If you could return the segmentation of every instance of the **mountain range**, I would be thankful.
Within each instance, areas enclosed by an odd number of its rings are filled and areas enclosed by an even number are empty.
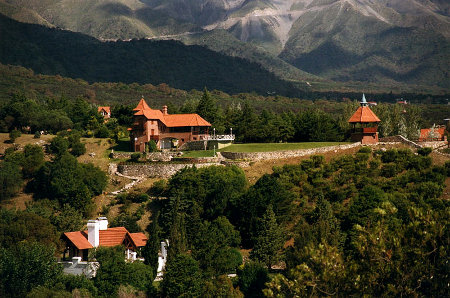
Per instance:
[[[364,82],[417,84],[450,88],[449,70],[450,66],[450,1],[444,0],[86,0],[82,1],[64,0],[0,0],[0,12],[17,20],[62,28],[90,35],[102,40],[143,38],[162,39],[178,39],[188,44],[200,44],[229,55],[237,56],[258,63],[282,78],[296,81],[311,80],[359,81]]]

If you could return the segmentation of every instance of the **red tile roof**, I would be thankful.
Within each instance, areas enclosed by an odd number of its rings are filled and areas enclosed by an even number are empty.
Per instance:
[[[151,109],[145,101],[142,97],[138,104],[136,108],[134,109],[133,110],[133,111],[137,111]]]
[[[141,99],[134,111],[138,111],[134,115],[138,116],[141,115],[145,116],[148,120],[159,120],[168,127],[174,127],[197,126],[211,126],[211,124],[207,121],[197,114],[174,114],[170,115],[168,114],[164,115],[161,110],[155,110],[150,108],[146,103],[144,99]]]
[[[79,249],[86,249],[93,248],[93,247],[87,238],[82,231],[77,231],[73,232],[67,232],[63,234]]]
[[[431,128],[427,129],[421,129],[420,131],[420,135],[419,140],[436,139],[441,139],[444,137],[445,133],[445,128],[443,127],[437,127],[439,128],[434,128],[434,132],[435,136],[433,137],[430,136]]]
[[[368,106],[363,106],[358,108],[358,109],[352,116],[348,121],[350,123],[364,123],[381,122],[381,121],[373,112]]]
[[[193,126],[211,126],[211,124],[207,121],[197,114],[173,114],[171,115],[164,115],[167,127],[174,127]]]
[[[127,235],[128,234],[135,246],[138,247],[145,246],[147,240],[146,236],[142,233],[129,233],[125,227],[115,227],[99,231],[99,246],[109,247],[113,246],[122,245]],[[63,234],[79,249],[88,249],[93,247],[88,240],[88,232],[86,229],[85,231],[67,232]]]
[[[148,239],[147,238],[143,233],[129,233],[130,236],[132,240],[136,247],[140,247],[145,246]]]
[[[110,115],[111,114],[111,110],[109,106],[99,106],[98,108],[98,112],[101,112],[103,110],[108,114]]]

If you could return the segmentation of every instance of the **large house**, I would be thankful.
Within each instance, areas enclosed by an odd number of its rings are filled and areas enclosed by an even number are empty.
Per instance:
[[[150,108],[143,98],[142,98],[135,109],[133,125],[128,129],[130,132],[130,140],[134,151],[139,152],[145,151],[146,144],[152,140],[156,143],[159,149],[165,149],[176,148],[187,142],[194,141],[208,140],[210,135],[210,130],[211,124],[207,121],[197,114],[169,114],[167,106],[163,106],[162,110],[155,110]]]

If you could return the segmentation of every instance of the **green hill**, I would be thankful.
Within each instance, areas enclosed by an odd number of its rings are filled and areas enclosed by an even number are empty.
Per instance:
[[[291,96],[299,96],[303,92],[291,84],[278,78],[258,65],[239,58],[229,57],[212,51],[200,46],[187,46],[175,41],[134,40],[127,42],[122,41],[114,42],[101,42],[94,38],[78,33],[29,24],[20,23],[0,15],[0,34],[2,41],[0,45],[0,62],[4,64],[20,65],[33,69],[36,73],[59,75],[75,78],[81,78],[90,82],[101,82],[148,83],[155,84],[166,83],[173,87],[187,90],[192,89],[201,89],[206,86],[210,89],[217,89],[232,93],[247,92],[256,92],[262,94],[269,92]]]

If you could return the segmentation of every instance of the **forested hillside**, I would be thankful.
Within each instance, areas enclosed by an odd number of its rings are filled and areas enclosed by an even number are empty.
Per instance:
[[[290,96],[299,96],[303,92],[291,84],[278,78],[257,64],[248,62],[240,58],[229,57],[212,51],[200,46],[186,46],[179,42],[171,41],[134,40],[127,42],[102,42],[82,34],[35,25],[20,23],[0,15],[0,34],[2,41],[0,48],[0,62],[4,64],[21,65],[32,69],[38,73],[60,75],[75,78],[81,78],[91,82],[98,82],[149,83],[156,84],[165,83],[177,88],[188,90],[206,87],[234,93],[245,92],[256,92],[262,94],[269,92]]]

